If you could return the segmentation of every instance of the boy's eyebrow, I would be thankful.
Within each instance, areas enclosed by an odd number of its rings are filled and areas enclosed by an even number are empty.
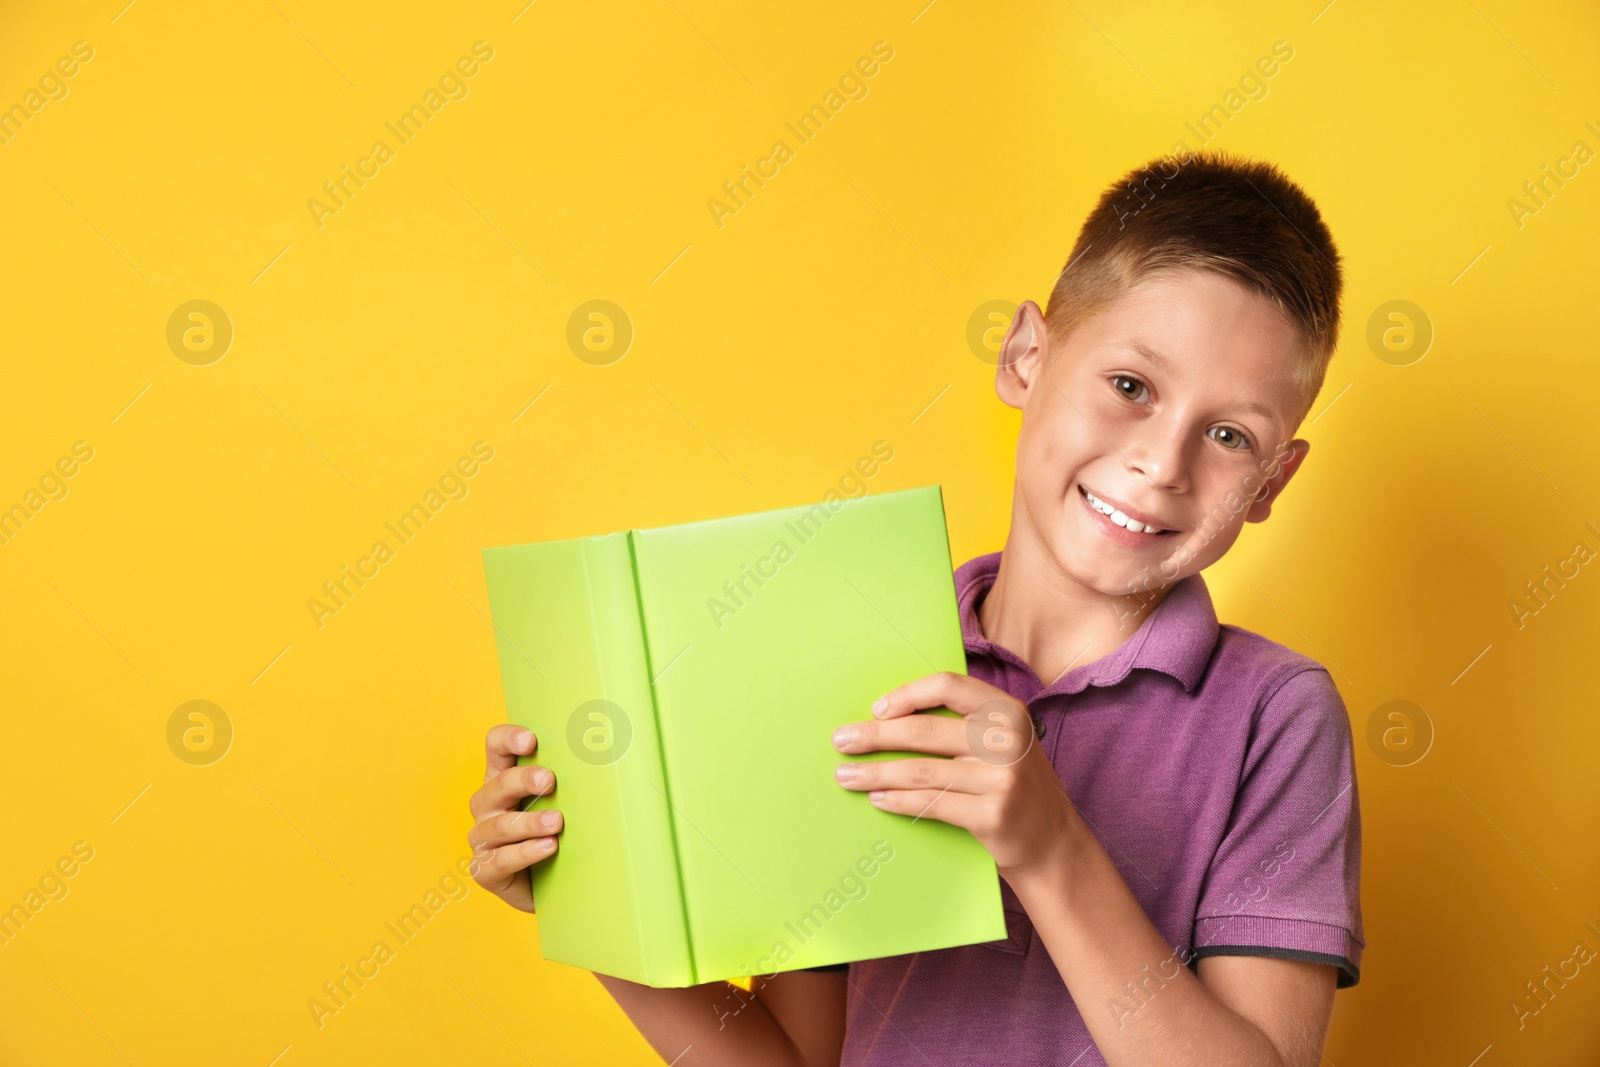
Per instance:
[[[1127,339],[1113,342],[1141,355],[1159,370],[1165,372],[1171,369],[1171,361],[1158,351],[1138,340]],[[1271,408],[1256,399],[1240,398],[1239,403],[1244,410],[1257,414],[1269,420],[1275,420],[1278,416]]]
[[[1171,363],[1164,355],[1140,341],[1134,340],[1118,340],[1115,344],[1133,351],[1141,355],[1158,369],[1164,371],[1170,370]]]
[[[1276,421],[1278,417],[1274,411],[1262,403],[1256,400],[1241,398],[1239,402],[1241,407],[1245,410],[1259,415],[1268,420]]]

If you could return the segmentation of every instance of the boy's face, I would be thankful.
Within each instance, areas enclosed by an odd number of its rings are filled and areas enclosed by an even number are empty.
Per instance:
[[[1013,531],[1075,582],[1111,596],[1160,590],[1216,561],[1230,548],[1246,521],[1262,522],[1310,447],[1306,440],[1290,439],[1302,414],[1301,399],[1288,372],[1301,338],[1271,303],[1229,278],[1210,272],[1186,270],[1147,279],[1112,305],[1082,320],[1063,340],[1051,340],[1037,304],[1024,302],[1003,341],[996,389],[1003,401],[1024,411],[1018,444]],[[1141,518],[1163,532],[1137,531]],[[1120,523],[1109,509],[1135,521]]]

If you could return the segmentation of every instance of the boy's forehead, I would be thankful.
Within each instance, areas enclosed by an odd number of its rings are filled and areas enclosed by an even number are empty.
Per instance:
[[[1298,340],[1297,332],[1277,306],[1266,297],[1247,288],[1243,283],[1212,271],[1184,270],[1158,274],[1139,282],[1104,309],[1105,317],[1124,330],[1134,326],[1143,332],[1159,331],[1191,344],[1224,344],[1232,348],[1260,349],[1270,352],[1292,349]]]
[[[1205,386],[1208,392],[1224,393],[1246,407],[1288,424],[1296,420],[1301,400],[1293,375],[1294,362],[1301,357],[1303,339],[1274,303],[1234,280],[1212,272],[1182,270],[1144,280],[1080,324],[1073,339],[1083,350],[1124,359],[1172,382]]]

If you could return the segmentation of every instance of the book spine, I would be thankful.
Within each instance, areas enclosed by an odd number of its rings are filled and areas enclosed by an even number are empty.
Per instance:
[[[677,838],[677,819],[672,817],[672,787],[665,756],[665,737],[661,727],[661,718],[656,686],[658,675],[666,665],[656,666],[650,651],[650,642],[644,612],[636,532],[629,531],[627,540],[634,598],[633,608],[637,616],[649,692],[649,711],[655,742],[653,750],[655,761],[651,770],[659,775],[659,786],[668,833],[666,838],[671,850],[671,873],[678,903],[682,934],[682,954],[686,963],[690,985],[700,982],[694,951],[694,941],[681,862],[681,852]],[[675,937],[670,950],[677,950]]]
[[[651,985],[691,984],[668,807],[658,783],[660,754],[627,535],[615,535],[485,549],[484,568],[509,722],[530,728],[538,738],[537,754],[517,761],[545,765],[556,775],[556,789],[549,795],[531,798],[523,807],[560,808],[566,819],[558,852],[530,869],[543,958]]]
[[[592,540],[584,558],[585,581],[589,592],[589,617],[601,699],[610,703],[611,748],[595,756],[611,774],[616,792],[616,810],[622,841],[632,928],[646,985],[672,987],[695,984],[695,970],[679,871],[668,783],[665,778],[648,647],[643,628],[631,534]]]

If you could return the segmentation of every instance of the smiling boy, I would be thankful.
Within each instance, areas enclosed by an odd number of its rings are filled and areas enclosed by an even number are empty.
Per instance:
[[[1011,524],[1004,551],[968,560],[955,574],[969,673],[916,678],[873,703],[871,719],[842,725],[833,739],[841,754],[900,749],[928,756],[840,764],[837,781],[886,811],[964,826],[991,852],[999,871],[1009,935],[1005,940],[756,979],[752,1007],[726,1019],[724,982],[666,991],[599,976],[652,1045],[675,1064],[1002,1064],[1310,1067],[1319,1062],[1335,989],[1356,984],[1364,943],[1359,898],[1360,823],[1350,724],[1329,672],[1310,658],[1217,619],[1201,571],[1227,553],[1246,522],[1263,522],[1310,448],[1294,435],[1318,392],[1337,340],[1341,281],[1336,248],[1313,202],[1273,166],[1208,153],[1139,167],[1105,193],[1086,222],[1044,309],[1025,300],[1003,338],[995,386],[1001,401],[1022,411]],[[514,764],[537,744],[525,729],[500,725],[489,732],[486,782],[472,800],[479,883],[531,912],[527,866],[553,852],[560,815],[518,811],[522,799],[554,787],[548,769]],[[1125,186],[1138,190],[1140,211],[1124,211]],[[913,713],[943,705],[966,720]]]

